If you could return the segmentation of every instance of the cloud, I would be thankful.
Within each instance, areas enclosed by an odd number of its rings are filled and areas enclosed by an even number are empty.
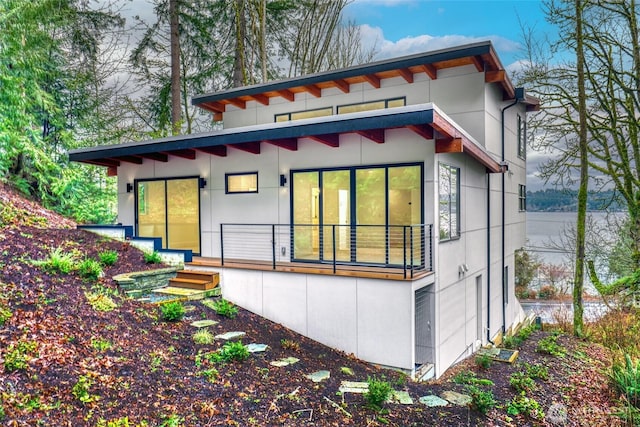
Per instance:
[[[379,27],[373,27],[367,24],[362,24],[360,28],[362,44],[365,48],[376,47],[377,52],[376,59],[384,59],[412,54],[416,53],[441,49],[487,40],[491,40],[495,48],[500,52],[517,52],[520,48],[520,44],[500,36],[492,35],[477,37],[458,35],[432,36],[427,34],[402,38],[395,42],[385,39],[383,30]]]

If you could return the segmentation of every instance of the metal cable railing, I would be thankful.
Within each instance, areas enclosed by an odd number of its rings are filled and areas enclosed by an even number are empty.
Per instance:
[[[433,266],[432,249],[433,225],[345,225],[331,224],[327,225],[307,224],[234,224],[228,223],[220,226],[221,261],[224,266],[225,260],[256,262],[270,264],[274,270],[278,263],[301,262],[332,264],[334,273],[339,265],[403,268],[404,277],[413,277],[414,272],[431,271]]]

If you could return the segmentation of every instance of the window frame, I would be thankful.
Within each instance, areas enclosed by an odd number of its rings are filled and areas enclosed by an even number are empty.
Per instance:
[[[519,202],[518,201],[519,212],[526,212],[526,198],[527,200],[526,191],[526,185],[521,184],[520,183],[518,188],[519,190],[518,194]]]
[[[525,161],[526,157],[526,132],[527,128],[526,123],[526,119],[523,119],[522,115],[518,114],[517,117],[517,156]]]
[[[372,104],[382,102],[384,102],[384,109],[390,108],[389,105],[390,102],[401,100],[404,102],[403,106],[406,106],[406,96],[398,97],[384,99],[373,100],[356,103],[344,104],[336,106],[336,115],[345,114],[351,114],[355,112],[345,113],[340,112],[341,108],[349,107],[353,107],[361,105]],[[363,110],[364,111],[371,111],[380,110],[378,107],[373,109]],[[391,108],[396,108],[395,106]]]
[[[259,192],[259,180],[258,171],[253,171],[249,172],[241,172],[225,173],[225,194],[255,194]],[[237,177],[239,176],[255,176],[255,190],[243,190],[237,191],[229,189],[229,177]]]
[[[274,123],[278,123],[290,121],[301,120],[303,119],[292,119],[292,115],[303,113],[309,113],[317,111],[321,111],[325,110],[330,111],[329,114],[322,114],[317,116],[307,117],[307,118],[325,117],[330,116],[334,114],[333,106],[326,107],[322,107],[313,109],[301,110],[283,113],[274,114]],[[287,117],[287,120],[278,121],[278,117]]]
[[[461,235],[461,220],[460,197],[460,168],[443,162],[438,162],[438,169],[438,234],[440,242],[452,241],[460,239]],[[442,208],[440,205],[442,197],[441,188],[441,179],[442,177],[440,168],[447,168],[450,172],[450,177],[455,174],[456,178],[455,189],[455,201],[452,201],[451,183],[451,179],[449,180],[448,207],[449,223],[448,225],[449,235],[443,235],[441,224],[443,219],[442,214]],[[455,230],[455,235],[451,234],[452,226],[452,216],[453,218],[452,206],[455,204],[451,202],[455,202],[456,209],[455,210],[456,225]]]

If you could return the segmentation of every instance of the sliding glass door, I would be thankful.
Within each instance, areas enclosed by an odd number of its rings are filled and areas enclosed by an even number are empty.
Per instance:
[[[199,177],[182,178],[149,180],[137,180],[136,185],[136,219],[137,235],[143,237],[162,237],[162,247],[166,249],[190,249],[196,254],[200,254],[200,202]]]
[[[408,261],[407,256],[413,255],[414,263],[421,263],[422,255],[420,248],[422,230],[418,227],[413,230],[408,226],[421,224],[423,216],[422,200],[423,164],[407,164],[403,165],[340,168],[297,171],[292,171],[292,209],[293,257],[297,260],[353,263],[374,264],[402,264]],[[415,251],[408,248],[412,242],[417,246]]]

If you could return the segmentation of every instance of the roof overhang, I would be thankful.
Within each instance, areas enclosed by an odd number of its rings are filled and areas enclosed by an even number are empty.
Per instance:
[[[284,80],[242,87],[193,97],[192,104],[214,113],[214,120],[221,120],[228,104],[244,110],[248,101],[254,101],[263,105],[270,105],[270,98],[279,97],[293,102],[297,93],[307,93],[315,97],[322,97],[322,89],[335,88],[349,94],[351,84],[365,83],[379,89],[382,79],[400,77],[413,84],[415,74],[427,74],[431,80],[437,80],[439,70],[468,65],[475,67],[476,71],[484,73],[486,82],[499,84],[503,92],[503,100],[510,100],[515,98],[515,89],[499,59],[490,41],[476,43],[385,60],[332,71],[323,72],[291,78]],[[532,105],[527,109],[535,109],[535,100],[531,97]]]
[[[69,154],[69,160],[108,167],[111,176],[117,174],[117,167],[124,163],[140,164],[149,160],[153,161],[168,162],[171,156],[189,159],[195,159],[198,152],[225,157],[229,148],[237,149],[254,154],[260,154],[261,144],[266,143],[297,152],[299,139],[307,138],[332,147],[340,147],[340,134],[357,133],[377,143],[385,143],[385,131],[391,129],[408,128],[426,140],[435,140],[435,153],[466,153],[484,166],[488,172],[496,173],[503,172],[501,165],[475,140],[436,106],[429,103],[395,108],[268,124],[226,129],[206,133],[169,137],[160,139],[122,144],[84,148],[73,150]]]

